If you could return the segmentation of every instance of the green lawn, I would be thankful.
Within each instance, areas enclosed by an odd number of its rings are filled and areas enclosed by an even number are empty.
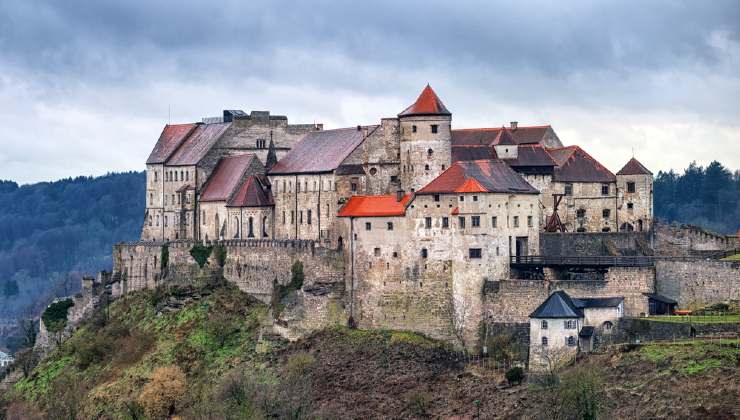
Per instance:
[[[740,261],[740,253],[726,257],[721,260],[725,261]]]
[[[729,314],[725,315],[716,315],[694,316],[695,315],[687,316],[681,316],[677,315],[671,316],[652,316],[642,319],[646,319],[652,321],[666,322],[683,323],[731,323],[735,322],[740,323],[740,314]]]
[[[678,371],[687,375],[691,375],[718,368],[728,367],[733,368],[740,355],[740,340],[735,339],[720,340],[690,340],[673,343],[653,343],[643,346],[637,354],[638,358],[656,364],[665,372],[673,372]]]

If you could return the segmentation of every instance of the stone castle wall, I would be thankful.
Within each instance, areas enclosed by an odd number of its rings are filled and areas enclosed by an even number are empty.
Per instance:
[[[724,235],[709,231],[696,226],[681,224],[677,224],[655,223],[655,247],[658,254],[670,256],[692,254],[699,254],[714,251],[733,249],[740,246],[740,239],[736,236],[728,235]]]
[[[715,303],[736,300],[740,300],[740,262],[709,260],[677,261],[656,261],[657,285],[657,293],[661,294],[676,300],[679,308],[698,308]]]
[[[652,251],[649,246],[651,238],[649,232],[618,232],[596,233],[549,233],[543,232],[539,234],[540,255],[551,256],[599,256],[628,255],[632,256],[641,255],[649,255]]]

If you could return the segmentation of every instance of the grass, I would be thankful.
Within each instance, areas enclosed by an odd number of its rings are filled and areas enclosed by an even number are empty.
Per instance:
[[[732,255],[731,255],[722,259],[722,261],[740,261],[740,253]]]
[[[680,315],[664,316],[651,316],[643,319],[654,321],[662,322],[685,323],[740,323],[740,314],[728,314],[724,315],[707,315],[697,316],[693,315],[689,316]]]
[[[692,375],[724,367],[731,368],[735,366],[740,358],[740,339],[725,339],[721,340],[690,340],[673,343],[654,343],[642,346],[636,356],[639,360],[643,360],[657,365],[661,371],[666,373],[675,371],[688,375]]]

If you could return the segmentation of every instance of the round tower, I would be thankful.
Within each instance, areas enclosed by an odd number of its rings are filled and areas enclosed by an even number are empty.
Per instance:
[[[417,191],[438,176],[451,165],[451,114],[428,84],[421,93],[415,103],[408,107],[398,115],[401,131],[400,144],[401,184],[403,189],[410,192]]]

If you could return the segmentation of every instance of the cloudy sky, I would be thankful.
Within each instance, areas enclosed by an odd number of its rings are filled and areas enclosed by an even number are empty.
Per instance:
[[[425,84],[430,82],[453,114],[453,127],[500,126],[516,119],[522,125],[551,124],[565,144],[579,144],[615,172],[634,154],[651,169],[683,168],[694,159],[702,165],[716,159],[733,169],[740,169],[740,1],[584,1],[580,2],[458,1],[245,1],[63,0],[0,0],[0,178],[26,183],[78,175],[98,175],[109,171],[140,170],[164,123],[198,121],[203,117],[220,115],[222,109],[265,110],[287,115],[292,123],[324,122],[326,128],[377,122],[380,117],[393,116],[414,100]]]

